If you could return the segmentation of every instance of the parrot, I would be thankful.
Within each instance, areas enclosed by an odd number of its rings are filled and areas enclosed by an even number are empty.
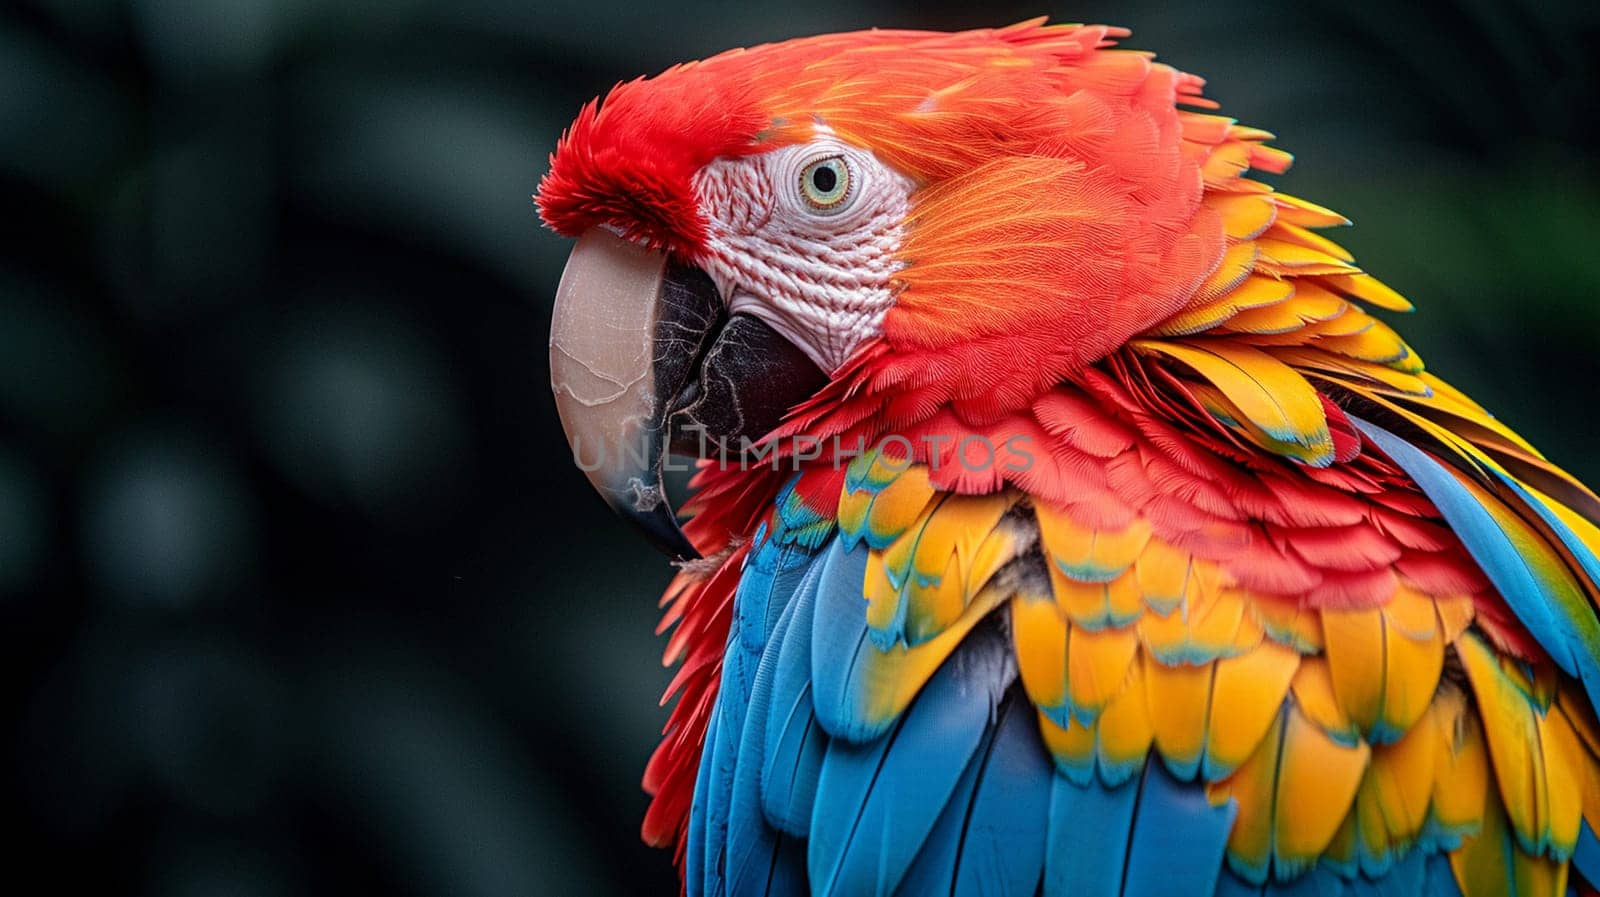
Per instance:
[[[1127,29],[1037,21],[970,31],[860,30],[736,49],[623,83],[583,107],[555,145],[534,199],[544,226],[575,241],[555,293],[550,330],[551,387],[572,458],[602,498],[677,564],[662,601],[670,711],[645,772],[644,840],[672,851],[687,895],[988,895],[1117,897],[1593,895],[1600,878],[1600,498],[1476,402],[1435,375],[1380,314],[1412,307],[1322,231],[1350,221],[1270,184],[1293,160],[1271,134],[1222,115],[1199,78],[1124,46]],[[682,503],[665,485],[678,468],[691,472]]]

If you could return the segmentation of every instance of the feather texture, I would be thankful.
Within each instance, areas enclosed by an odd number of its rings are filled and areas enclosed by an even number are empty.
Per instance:
[[[1001,696],[1015,676],[1008,650],[1000,636],[985,628],[964,641],[957,656],[939,669],[918,701],[885,737],[865,745],[838,738],[831,741],[823,762],[811,827],[808,863],[815,894],[888,895],[894,892],[982,745]]]
[[[538,198],[545,221],[567,234],[603,225],[692,261],[707,261],[713,229],[694,187],[699,166],[829,135],[871,152],[917,185],[894,256],[896,298],[876,333],[770,436],[771,468],[702,467],[686,530],[708,561],[682,570],[664,602],[674,710],[644,783],[655,796],[644,829],[651,843],[678,843],[689,893],[948,893],[1145,894],[1556,895],[1600,865],[1593,827],[1600,822],[1600,500],[1490,414],[1431,373],[1399,334],[1368,312],[1411,307],[1318,229],[1347,221],[1249,176],[1290,164],[1268,133],[1207,112],[1200,80],[1113,45],[1120,29],[1034,23],[961,34],[862,31],[737,51],[619,87],[566,133]],[[973,438],[1007,448],[984,468],[939,462],[930,444]],[[847,450],[902,436],[905,451]],[[832,448],[800,458],[791,436]]]

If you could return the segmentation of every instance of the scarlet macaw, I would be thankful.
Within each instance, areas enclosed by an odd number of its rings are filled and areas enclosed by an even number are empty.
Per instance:
[[[1200,79],[1112,45],[1126,30],[1036,22],[960,34],[869,30],[733,51],[616,87],[565,132],[537,195],[544,222],[578,241],[559,290],[552,333],[552,382],[575,456],[607,499],[685,563],[664,599],[676,706],[645,776],[648,842],[676,846],[688,894],[1401,895],[1570,894],[1600,880],[1600,723],[1600,500],[1471,400],[1429,373],[1400,336],[1365,310],[1410,308],[1318,230],[1348,221],[1246,175],[1289,166],[1268,133],[1211,113]],[[670,450],[702,457],[681,530],[661,485],[661,460]]]

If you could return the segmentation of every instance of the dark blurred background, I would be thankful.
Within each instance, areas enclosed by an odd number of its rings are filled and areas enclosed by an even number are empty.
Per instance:
[[[4,655],[6,888],[44,876],[56,893],[273,897],[296,894],[506,895],[675,893],[668,855],[639,844],[640,773],[663,719],[655,599],[670,569],[610,517],[569,463],[548,394],[545,353],[548,308],[567,246],[540,228],[530,198],[558,133],[580,103],[616,81],[731,46],[868,25],[950,28],[1009,23],[1039,13],[1132,26],[1135,45],[1206,77],[1227,113],[1274,131],[1301,162],[1281,183],[1358,221],[1341,236],[1365,264],[1420,304],[1401,325],[1425,358],[1577,473],[1599,484],[1600,213],[1599,5],[1482,0],[1460,3],[1088,3],[969,8],[967,3],[761,4],[708,0],[651,8],[592,0],[146,0],[34,0],[0,12],[0,656]]]

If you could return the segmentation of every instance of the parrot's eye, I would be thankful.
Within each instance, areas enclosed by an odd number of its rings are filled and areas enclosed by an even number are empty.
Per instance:
[[[847,207],[854,192],[849,164],[844,157],[835,155],[814,160],[803,168],[800,175],[800,186],[803,199],[813,211],[825,214],[837,213]]]

